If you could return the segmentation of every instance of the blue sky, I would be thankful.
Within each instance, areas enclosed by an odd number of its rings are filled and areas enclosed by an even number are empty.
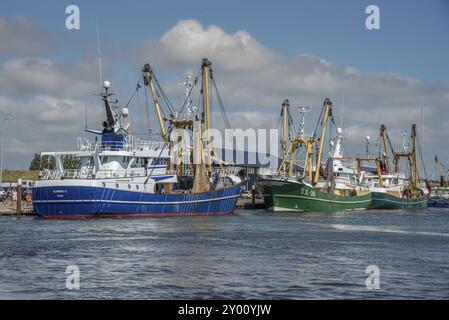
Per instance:
[[[334,62],[355,67],[374,72],[386,71],[422,77],[432,81],[448,80],[449,64],[449,1],[444,0],[382,1],[259,1],[255,0],[241,1],[230,0],[226,1],[125,1],[39,1],[39,3],[28,1],[6,0],[1,3],[1,14],[6,17],[22,14],[52,31],[61,39],[68,41],[77,35],[68,33],[64,26],[65,16],[65,7],[69,4],[77,4],[81,11],[81,33],[95,33],[95,18],[98,17],[103,36],[119,38],[124,44],[135,42],[148,37],[159,37],[180,19],[195,19],[206,25],[214,24],[231,33],[244,28],[263,44],[289,56],[305,52],[319,56]],[[363,26],[366,18],[365,9],[368,4],[378,5],[381,13],[381,30],[369,31]],[[60,52],[63,57],[68,52]]]
[[[400,142],[400,129],[409,129],[412,122],[420,123],[421,105],[425,107],[424,139],[430,161],[437,152],[449,165],[449,156],[446,152],[449,123],[449,1],[442,0],[388,1],[234,1],[136,1],[38,1],[2,0],[0,7],[0,114],[15,116],[19,125],[28,129],[8,134],[5,161],[8,168],[26,168],[33,154],[40,151],[73,148],[76,137],[80,135],[84,126],[84,109],[87,104],[91,109],[89,123],[95,126],[101,107],[92,93],[98,90],[98,73],[96,63],[96,17],[100,24],[105,77],[112,81],[122,100],[126,101],[134,88],[142,63],[151,62],[171,97],[179,97],[183,91],[178,85],[185,73],[195,71],[204,55],[209,55],[218,71],[216,75],[223,99],[236,126],[272,127],[283,99],[290,98],[292,104],[312,106],[309,127],[314,126],[320,104],[328,95],[339,109],[344,99],[346,144],[353,155],[363,150],[363,136],[376,136],[380,123],[386,123],[392,132],[393,140]],[[69,31],[65,28],[65,7],[71,4],[79,5],[81,13],[81,30]],[[380,8],[380,30],[366,30],[365,25],[365,8],[372,3]],[[146,117],[142,109],[135,108],[130,111],[139,123]]]

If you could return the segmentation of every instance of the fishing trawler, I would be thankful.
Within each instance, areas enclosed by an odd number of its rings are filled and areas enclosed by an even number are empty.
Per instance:
[[[334,124],[332,113],[332,103],[329,99],[325,99],[318,124],[322,123],[320,135],[316,130],[312,136],[308,137],[303,134],[304,123],[303,116],[299,134],[294,136],[290,141],[290,146],[287,150],[287,126],[290,120],[288,99],[283,103],[281,115],[284,119],[282,142],[283,161],[275,174],[261,176],[258,185],[262,190],[267,208],[273,211],[309,211],[320,212],[350,210],[363,210],[368,208],[371,202],[371,194],[369,190],[358,185],[355,176],[355,170],[343,165],[341,150],[342,134],[341,128],[337,129],[337,142],[324,167],[321,164],[328,121]],[[297,157],[300,150],[305,150],[305,156],[303,162],[303,167],[298,170],[293,170],[299,163]],[[315,145],[318,144],[318,150],[314,152]],[[315,155],[315,165],[312,164]]]
[[[242,179],[235,172],[237,168],[225,168],[213,164],[213,148],[207,135],[203,135],[203,129],[210,129],[210,111],[209,81],[213,82],[211,64],[205,57],[193,84],[200,87],[202,108],[190,108],[187,113],[182,112],[190,98],[193,88],[189,88],[189,94],[180,112],[175,112],[156,78],[150,65],[146,64],[142,70],[144,88],[150,92],[153,99],[155,111],[161,130],[162,141],[145,141],[137,139],[129,133],[128,108],[122,108],[119,115],[117,103],[111,102],[110,82],[106,82],[100,95],[104,104],[107,118],[104,122],[102,131],[88,130],[100,136],[100,141],[91,142],[86,139],[79,140],[79,149],[72,152],[47,152],[41,154],[55,158],[56,170],[43,170],[33,189],[33,202],[34,210],[39,216],[47,218],[139,217],[206,215],[229,214],[233,212],[241,192]],[[193,145],[182,138],[174,142],[170,140],[171,134],[183,129],[190,133],[193,140]],[[64,156],[73,156],[79,160],[79,167],[74,170],[64,169]],[[163,97],[166,109],[164,111],[158,97]],[[163,113],[168,115],[168,119],[163,117]],[[190,161],[182,162],[182,158]],[[197,110],[202,112],[191,112]]]
[[[427,206],[429,207],[444,208],[449,208],[449,187],[439,187],[432,189],[430,195]]]
[[[447,179],[447,173],[448,171],[440,161],[436,155],[435,157],[435,167],[439,174],[440,181],[439,186],[432,188],[429,199],[428,203],[428,207],[449,208],[449,185]]]
[[[381,124],[380,131],[380,136],[383,146],[383,150],[379,150],[379,157],[374,157],[367,156],[357,158],[358,175],[360,182],[371,190],[372,194],[372,202],[371,207],[378,209],[414,209],[426,207],[429,197],[429,187],[421,182],[417,159],[417,139],[416,125],[413,123],[411,132],[412,150],[408,151],[403,134],[403,145],[402,150],[394,151],[385,126]],[[376,173],[361,171],[361,164],[368,162],[375,163]],[[400,160],[405,158],[408,168],[409,176],[406,176],[404,172],[400,169]],[[388,153],[393,155],[394,170],[391,169]]]

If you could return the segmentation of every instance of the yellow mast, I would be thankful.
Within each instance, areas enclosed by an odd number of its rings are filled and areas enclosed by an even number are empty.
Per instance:
[[[383,141],[384,152],[383,159],[384,160],[387,172],[388,173],[390,173],[390,167],[388,159],[387,146],[387,144],[389,140],[385,125],[382,124],[380,128],[380,136],[382,137]]]
[[[440,187],[445,187],[447,183],[446,180],[446,171],[443,166],[441,162],[439,160],[437,154],[434,159],[435,162],[435,166],[438,171],[440,175]]]
[[[207,145],[208,167],[208,172],[211,173],[212,171],[211,147],[210,142],[210,134],[209,129],[211,128],[210,121],[210,105],[209,88],[210,68],[211,62],[207,58],[203,58],[202,63],[203,88],[204,92],[203,91],[204,97],[204,105],[205,111],[204,113],[207,136]]]
[[[332,112],[332,102],[327,97],[324,102],[324,115],[322,124],[322,128],[320,140],[319,148],[316,160],[316,164],[315,173],[312,183],[314,185],[318,184],[317,183],[319,178],[321,161],[324,143],[327,124],[328,119]]]
[[[303,145],[306,151],[302,176],[304,178],[307,174],[311,182],[312,180],[312,167],[313,147],[315,143],[315,139],[305,137],[303,131],[296,135],[290,140],[288,139],[289,127],[288,119],[289,111],[289,100],[285,99],[281,106],[281,116],[283,124],[281,144],[282,152],[282,162],[278,169],[278,171],[286,177],[291,177],[293,174],[294,163],[299,162],[295,160],[298,151]],[[288,147],[288,140],[290,143],[290,147]]]
[[[413,150],[410,156],[410,171],[413,172],[412,177],[412,182],[414,187],[417,188],[420,180],[418,168],[417,163],[416,148],[417,150],[416,139],[416,124],[412,124],[412,140]]]
[[[311,139],[308,139],[306,142],[306,150],[305,165],[303,174],[304,178],[307,170],[308,171],[308,175],[309,181],[312,181],[313,177],[313,166],[312,162],[313,154],[313,147],[315,143],[315,140]]]
[[[285,176],[286,172],[286,164],[285,160],[287,156],[287,137],[288,121],[287,114],[288,116],[289,101],[287,98],[282,104],[283,125],[282,138],[282,153],[284,161],[283,162],[282,168],[282,172]]]
[[[411,183],[410,184],[412,189],[417,189],[420,179],[418,167],[417,162],[416,149],[417,151],[416,136],[416,124],[412,124],[412,136],[411,134],[412,141],[412,145],[413,149],[412,152],[407,152],[404,150],[398,152],[394,152],[394,157],[395,173],[398,174],[399,172],[399,159],[402,157],[407,158],[409,166]]]
[[[369,157],[360,157],[356,158],[357,162],[357,176],[360,182],[361,174],[361,166],[362,162],[367,161],[374,161],[376,165],[377,174],[379,178],[379,187],[382,188],[383,188],[383,181],[382,172],[380,164],[380,160],[376,158],[374,158],[367,156]]]
[[[383,188],[383,180],[382,173],[380,165],[380,163],[379,159],[377,159],[375,160],[377,172],[379,179],[379,184],[380,188]]]
[[[144,83],[149,86],[150,90],[153,100],[155,108],[156,113],[161,130],[161,135],[163,139],[164,142],[167,142],[168,138],[167,140],[166,132],[161,112],[156,92],[154,87],[153,78],[153,72],[151,67],[149,64],[145,64],[143,69],[142,70],[144,77]]]

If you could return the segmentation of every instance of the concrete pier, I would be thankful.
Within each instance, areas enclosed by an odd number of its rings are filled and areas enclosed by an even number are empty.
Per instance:
[[[238,200],[237,204],[236,209],[264,209],[265,207],[264,200],[255,198],[253,203],[253,199],[247,199],[240,197]]]
[[[4,215],[11,216],[16,215],[14,216],[21,215],[33,215],[33,210],[32,203],[28,204],[24,201],[22,203],[21,213],[19,215],[17,212],[17,203],[14,201],[2,201],[4,202],[0,202],[0,215]]]

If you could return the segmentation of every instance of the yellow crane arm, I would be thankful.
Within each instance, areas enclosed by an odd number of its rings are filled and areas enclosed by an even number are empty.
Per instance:
[[[315,185],[318,183],[319,176],[320,172],[320,168],[322,155],[324,144],[327,123],[329,116],[332,112],[332,102],[327,97],[324,102],[324,114],[323,118],[321,135],[318,153],[316,159],[316,164],[315,173],[312,184]]]
[[[156,92],[154,85],[153,78],[153,72],[151,67],[149,64],[145,64],[144,68],[142,70],[144,77],[144,84],[148,86],[149,86],[152,97],[154,103],[156,115],[157,116],[161,131],[161,135],[165,143],[168,141],[168,137],[166,135],[166,131],[162,116],[162,115]]]

